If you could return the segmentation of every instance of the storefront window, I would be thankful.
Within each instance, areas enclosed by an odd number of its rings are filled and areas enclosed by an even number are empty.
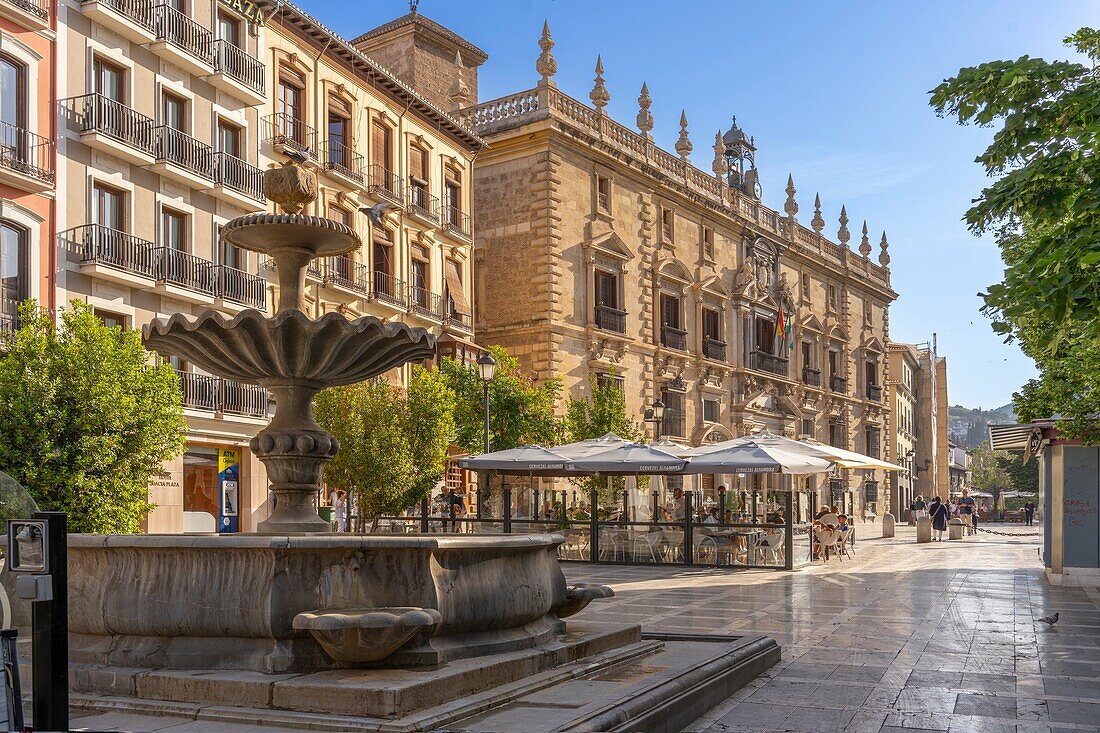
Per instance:
[[[218,451],[214,448],[189,447],[184,456],[184,531],[201,531],[212,532],[216,530],[219,513]],[[210,517],[195,516],[204,514]]]

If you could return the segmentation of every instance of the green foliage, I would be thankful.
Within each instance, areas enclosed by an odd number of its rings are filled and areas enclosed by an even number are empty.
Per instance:
[[[340,451],[325,469],[325,480],[328,486],[347,490],[362,527],[369,517],[374,529],[380,516],[398,514],[427,495],[443,475],[448,447],[454,432],[454,396],[440,375],[415,366],[406,392],[379,379],[325,390],[315,397],[314,409],[317,422],[340,440]]]
[[[494,377],[489,387],[489,403],[490,451],[498,451],[527,444],[556,445],[562,437],[562,422],[554,412],[561,392],[561,381],[556,377],[536,386],[531,377],[523,373],[518,360],[501,347],[493,346],[488,349],[497,363]],[[476,370],[451,359],[444,359],[439,368],[444,381],[454,394],[456,402],[455,419],[457,444],[468,453],[481,453],[484,448],[484,426],[483,385]]]
[[[136,331],[105,327],[88,305],[75,301],[60,313],[60,328],[30,300],[19,308],[19,328],[0,345],[0,467],[25,486],[42,510],[67,511],[70,532],[136,533],[149,510],[147,486],[154,473],[161,471],[163,462],[181,454],[186,442],[179,380],[168,363],[153,364]]]
[[[993,451],[987,441],[971,450],[972,457],[973,485],[977,488],[994,493],[1002,491],[1038,492],[1038,461],[1034,456],[1024,464],[1019,453],[1006,451]]]
[[[1014,396],[1017,415],[1022,421],[1061,414],[1067,419],[1058,426],[1063,435],[1090,443],[1100,442],[1100,395],[1096,394],[1100,377],[1100,143],[1100,32],[1084,27],[1065,41],[1093,63],[1089,65],[1066,61],[1050,62],[1025,56],[1013,61],[996,61],[965,69],[933,90],[931,103],[940,114],[955,116],[962,123],[1001,124],[990,146],[976,159],[996,181],[984,189],[965,217],[973,232],[995,231],[1006,267],[1003,281],[990,286],[982,296],[995,331],[1019,342],[1024,352],[1034,359],[1042,374]]]
[[[625,396],[613,379],[607,379],[602,386],[594,375],[589,378],[590,395],[579,399],[569,397],[564,422],[567,442],[572,442],[600,437],[610,432],[629,440],[641,441],[644,436],[640,426],[627,415]],[[625,483],[622,477],[614,477],[609,484],[607,477],[572,478],[572,483],[583,488],[586,497],[592,489],[598,490],[602,501],[609,501],[622,490]]]

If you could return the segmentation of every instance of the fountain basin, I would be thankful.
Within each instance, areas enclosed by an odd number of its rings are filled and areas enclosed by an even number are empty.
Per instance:
[[[372,664],[438,664],[454,659],[532,647],[549,640],[564,627],[553,610],[568,605],[566,582],[556,558],[562,535],[462,536],[425,536],[71,535],[69,541],[70,654],[74,662],[112,666],[184,669],[237,669],[272,673],[320,670],[349,663],[331,659],[305,628],[294,629],[294,618],[303,613],[401,607],[437,610],[440,619],[425,639],[416,635],[393,655]]]
[[[293,623],[294,628],[308,630],[330,657],[339,662],[354,664],[375,662],[387,658],[416,635],[422,633],[428,635],[442,620],[441,614],[433,609],[400,607],[396,608],[373,608],[330,611],[321,610],[297,614]]]

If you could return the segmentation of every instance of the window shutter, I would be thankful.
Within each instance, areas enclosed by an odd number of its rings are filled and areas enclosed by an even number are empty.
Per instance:
[[[445,277],[448,293],[454,305],[454,310],[463,315],[472,316],[472,309],[466,296],[463,289],[461,276],[459,272],[457,263],[451,260],[446,261]]]

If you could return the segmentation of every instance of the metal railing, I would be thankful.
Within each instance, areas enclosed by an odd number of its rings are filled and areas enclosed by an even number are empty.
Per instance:
[[[386,272],[374,270],[370,274],[370,289],[368,295],[370,299],[378,300],[404,307],[406,302],[405,285],[403,281]]]
[[[802,379],[805,384],[816,387],[821,387],[821,374],[820,370],[807,367],[804,367],[802,371]]]
[[[323,280],[324,272],[322,261],[318,258],[314,258],[308,263],[306,270],[306,275],[319,280]]]
[[[99,4],[111,9],[142,27],[152,32],[154,28],[154,5],[153,0],[98,0]],[[82,0],[86,3],[93,0]]]
[[[157,257],[159,261],[157,279],[163,282],[206,293],[213,297],[216,291],[216,266],[211,261],[183,251],[161,246]]]
[[[450,206],[445,206],[443,209],[443,225],[446,230],[453,232],[468,238],[472,236],[470,216],[462,212],[458,207]]]
[[[54,183],[54,168],[53,141],[6,122],[0,122],[0,166],[46,183]]]
[[[154,152],[154,139],[155,121],[123,104],[98,93],[92,93],[65,100],[69,105],[80,132],[102,134],[152,156]]]
[[[215,412],[228,413],[261,418],[268,416],[268,397],[267,390],[257,385],[248,384],[213,376],[178,370],[175,372],[181,381],[182,403],[185,408]]]
[[[217,280],[217,293],[218,297],[248,306],[253,308],[262,309],[266,307],[266,282],[264,278],[226,265],[218,265]]]
[[[720,361],[724,361],[726,357],[726,342],[708,337],[704,337],[702,343],[702,349],[704,357],[710,359]]]
[[[213,60],[215,71],[222,73],[249,88],[261,94],[265,93],[265,67],[263,63],[250,55],[243,49],[224,39],[218,39],[213,42]]]
[[[324,170],[333,171],[360,183],[364,181],[363,169],[364,157],[352,149],[337,141],[329,140],[326,144]]]
[[[185,14],[166,4],[161,4],[154,8],[154,25],[157,40],[166,41],[201,61],[212,65],[212,32]]]
[[[753,369],[783,376],[787,376],[789,372],[789,360],[775,355],[759,351],[753,351],[750,356]]]
[[[301,120],[285,112],[278,112],[264,117],[265,137],[265,142],[273,146],[280,146],[301,151],[310,150],[313,157],[317,154],[315,149],[316,131]]]
[[[153,243],[139,238],[127,233],[96,224],[87,224],[62,232],[59,236],[66,244],[68,249],[77,255],[81,264],[105,265],[153,280],[157,278],[158,266],[157,248]]]
[[[408,193],[408,204],[410,209],[410,213],[435,222],[439,222],[438,202],[438,198],[429,193],[428,189],[422,185],[415,183],[409,186]]]
[[[663,325],[661,328],[661,344],[668,348],[684,351],[687,351],[687,331],[670,325]]]
[[[422,316],[438,320],[443,320],[442,296],[425,288],[412,285],[409,289],[409,307],[412,312]]]
[[[180,167],[190,172],[208,179],[213,179],[213,149],[208,145],[179,130],[166,125],[162,125],[155,128],[156,143],[155,148],[155,157],[158,162],[167,162]]]
[[[368,277],[369,269],[361,263],[355,263],[346,254],[327,258],[323,282],[328,284],[363,293],[368,292]]]
[[[16,313],[0,312],[0,335],[14,333],[18,327],[18,316]]]
[[[377,164],[373,164],[368,167],[368,192],[374,195],[387,198],[397,203],[402,202],[403,181],[398,175]]]
[[[471,316],[455,311],[451,306],[449,315],[447,315],[445,320],[446,324],[454,327],[468,331],[473,329]]]
[[[626,327],[626,318],[627,312],[607,305],[595,305],[594,320],[596,327],[602,330],[618,333],[625,333]]]
[[[866,388],[866,398],[871,401],[880,402],[882,399],[882,387],[874,384],[869,384]]]
[[[260,202],[264,201],[262,186],[263,174],[262,170],[228,153],[222,152],[213,153],[213,176],[215,183],[248,196]]]
[[[834,375],[830,377],[829,382],[830,390],[837,392],[846,393],[847,389],[847,385],[846,378]]]
[[[36,0],[3,0],[24,11],[37,17],[45,22],[49,22],[49,8],[47,4]]]

